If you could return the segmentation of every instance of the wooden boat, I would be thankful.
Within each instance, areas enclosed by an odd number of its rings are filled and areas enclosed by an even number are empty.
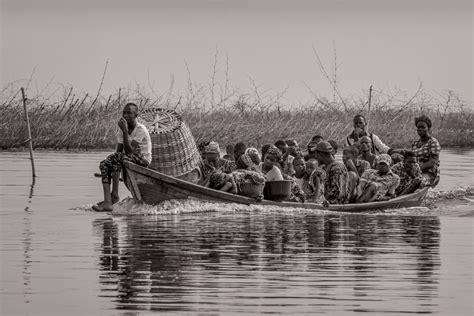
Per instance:
[[[166,200],[194,198],[209,201],[233,203],[248,205],[264,205],[291,208],[322,210],[350,212],[362,212],[372,210],[392,209],[406,207],[420,206],[427,194],[428,188],[425,188],[417,192],[385,201],[355,204],[333,205],[326,207],[316,203],[280,202],[266,200],[258,201],[254,199],[243,196],[237,195],[215,190],[172,177],[151,169],[145,168],[130,162],[124,162],[125,167],[124,170],[125,182],[131,193],[135,201],[147,203],[147,204],[154,205]]]

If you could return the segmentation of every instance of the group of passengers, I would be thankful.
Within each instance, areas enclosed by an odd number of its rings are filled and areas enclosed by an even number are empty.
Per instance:
[[[241,189],[243,184],[261,184],[272,181],[287,180],[291,181],[291,190],[290,201],[329,204],[357,203],[387,200],[394,197],[410,193],[424,186],[435,186],[439,180],[439,156],[441,148],[438,141],[431,134],[432,121],[424,114],[414,120],[420,140],[413,143],[411,150],[393,149],[384,144],[376,135],[367,131],[366,119],[361,115],[355,115],[353,122],[354,131],[345,139],[345,146],[342,151],[342,161],[336,161],[337,143],[332,140],[325,141],[321,135],[317,135],[312,138],[304,151],[295,140],[279,140],[273,144],[263,145],[260,151],[241,142],[226,148],[226,155],[222,157],[218,143],[213,141],[198,146],[203,159],[200,184],[214,189],[237,194],[245,194]],[[119,131],[116,151],[100,163],[100,168],[105,200],[92,207],[98,211],[110,211],[119,199],[118,194],[119,176],[125,160],[146,167],[151,163],[151,139],[146,127],[137,121],[138,107],[133,103],[128,103],[123,110],[123,117],[118,121]]]
[[[291,180],[291,192],[290,201],[330,204],[360,203],[378,201],[385,201],[398,196],[411,193],[425,186],[435,186],[439,180],[439,155],[441,148],[437,140],[431,136],[432,121],[425,115],[416,118],[415,123],[419,137],[410,150],[393,149],[383,143],[377,135],[367,132],[365,118],[361,115],[355,115],[353,122],[354,130],[346,138],[341,161],[335,159],[338,148],[336,141],[331,140],[325,141],[322,135],[313,136],[304,152],[294,139],[277,141],[273,144],[263,145],[260,151],[241,142],[226,147],[226,155],[220,158],[220,149],[218,143],[213,141],[199,145],[203,160],[201,184],[217,190],[244,195],[240,188],[243,183],[261,184],[267,181]]]

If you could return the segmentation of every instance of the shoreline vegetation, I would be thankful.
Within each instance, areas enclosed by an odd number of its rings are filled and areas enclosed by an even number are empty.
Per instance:
[[[395,148],[408,147],[418,138],[414,124],[414,118],[424,113],[433,120],[433,135],[443,147],[474,147],[474,111],[471,104],[463,100],[454,91],[445,91],[435,95],[427,93],[420,85],[415,93],[410,95],[403,91],[389,92],[374,89],[369,110],[368,92],[355,97],[343,97],[337,85],[336,77],[332,78],[320,64],[321,69],[333,88],[333,94],[330,98],[322,97],[309,87],[310,97],[306,103],[290,104],[285,97],[285,91],[273,94],[261,90],[252,80],[252,86],[248,91],[230,90],[227,70],[222,82],[217,82],[216,65],[209,84],[199,85],[192,83],[190,73],[187,86],[183,93],[174,92],[173,79],[170,88],[161,94],[151,88],[137,87],[117,90],[114,94],[104,95],[101,90],[105,75],[105,70],[98,91],[92,94],[77,93],[73,87],[64,87],[51,93],[48,87],[35,93],[28,87],[32,81],[26,82],[27,105],[34,148],[53,150],[105,150],[114,148],[116,143],[117,123],[124,105],[128,102],[137,103],[140,112],[153,107],[160,107],[175,110],[181,115],[191,130],[197,143],[216,139],[224,150],[225,145],[242,141],[253,146],[260,146],[266,143],[273,143],[279,139],[296,139],[304,149],[312,136],[319,134],[327,140],[335,140],[342,148],[346,136],[352,131],[352,120],[354,115],[361,114],[368,118],[369,130],[375,133],[388,145]],[[2,114],[0,118],[0,150],[12,150],[26,148],[27,132],[20,89],[22,81],[12,83],[3,88],[0,95],[0,109]]]

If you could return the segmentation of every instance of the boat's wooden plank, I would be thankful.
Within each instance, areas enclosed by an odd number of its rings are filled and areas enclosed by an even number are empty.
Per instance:
[[[206,200],[244,204],[248,205],[252,204],[296,208],[352,212],[357,212],[378,209],[404,207],[420,205],[426,195],[428,188],[424,189],[412,194],[400,197],[387,201],[364,203],[359,204],[331,205],[328,207],[313,203],[283,202],[278,202],[265,200],[258,202],[254,199],[242,196],[214,190],[204,187],[162,174],[156,171],[136,165],[131,163],[125,162],[130,177],[133,178],[132,183],[136,183],[137,187],[133,190],[138,192],[136,198],[152,204],[156,204],[162,201],[170,199],[181,199],[191,197]]]

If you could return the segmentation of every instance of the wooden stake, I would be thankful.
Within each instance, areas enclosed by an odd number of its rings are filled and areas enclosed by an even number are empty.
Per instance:
[[[370,120],[371,106],[372,90],[372,84],[369,89],[368,107],[367,122],[366,130],[368,131],[368,128]]]
[[[31,131],[29,119],[26,102],[27,100],[25,93],[24,88],[21,88],[22,97],[23,101],[25,116],[26,124],[27,122],[28,139],[27,141],[29,145],[30,157],[32,169],[32,174],[33,178],[36,177],[35,170],[34,162],[33,149]]]

